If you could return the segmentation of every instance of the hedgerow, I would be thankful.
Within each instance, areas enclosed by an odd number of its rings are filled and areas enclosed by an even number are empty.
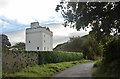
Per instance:
[[[39,64],[53,63],[56,63],[68,61],[73,61],[83,59],[83,54],[78,52],[60,52],[56,51],[58,52],[54,51],[42,51],[37,53],[39,53]]]

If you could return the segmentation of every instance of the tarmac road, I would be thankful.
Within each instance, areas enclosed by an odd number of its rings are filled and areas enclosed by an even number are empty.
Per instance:
[[[79,64],[77,65],[72,67],[65,70],[54,76],[55,77],[92,77],[92,68],[95,62],[91,62],[87,63]]]

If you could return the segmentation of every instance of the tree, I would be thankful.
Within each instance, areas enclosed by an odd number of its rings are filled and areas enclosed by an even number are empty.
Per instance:
[[[1,34],[0,37],[0,42],[3,48],[5,47],[6,48],[9,46],[11,46],[11,43],[10,43],[7,35],[3,34]]]
[[[57,4],[56,11],[60,11],[61,9],[61,13],[65,19],[64,27],[69,26],[76,27],[77,30],[80,30],[81,28],[86,29],[90,27],[92,28],[92,31],[90,33],[95,35],[96,36],[96,40],[98,40],[98,41],[106,35],[110,36],[110,33],[113,33],[114,35],[118,35],[119,32],[120,34],[120,9],[119,11],[120,7],[120,2],[68,2],[67,6],[65,6],[63,5],[67,2],[62,1],[58,6]]]
[[[119,38],[120,30],[120,1],[116,2],[68,2],[67,6],[64,6],[65,2],[63,0],[58,6],[57,4],[56,11],[61,11],[62,14],[65,19],[64,27],[69,26],[75,27],[78,30],[82,29],[81,28],[85,30],[90,27],[93,30],[90,33],[95,39],[99,44],[103,44],[104,51],[103,52],[104,60],[104,64],[102,61],[102,64],[100,68],[98,69],[103,70],[103,73],[109,73],[108,77],[109,76],[114,74],[118,77],[120,74],[119,61],[120,63],[120,36]],[[92,48],[89,48],[89,50],[92,50]]]
[[[25,43],[23,42],[19,42],[17,43],[13,46],[12,46],[10,50],[14,50],[23,51],[25,50]]]
[[[93,38],[89,35],[86,35],[82,37],[70,37],[70,40],[68,42],[61,44],[60,44],[54,48],[54,50],[58,51],[56,50],[61,51],[76,52],[83,52],[84,58],[88,57],[86,58],[91,59],[95,59],[96,57],[100,57],[101,56],[102,48],[100,44],[98,44],[98,42]]]

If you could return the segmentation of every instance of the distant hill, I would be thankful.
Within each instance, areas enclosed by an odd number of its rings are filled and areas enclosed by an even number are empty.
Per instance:
[[[79,47],[81,43],[80,42],[88,37],[88,35],[86,35],[81,37],[70,37],[69,40],[66,42],[61,44],[58,44],[53,50],[55,50],[55,51],[70,51],[70,52],[74,52],[77,51],[78,52],[81,51]],[[75,49],[70,49],[74,47]],[[77,42],[79,42],[78,44]],[[83,39],[81,40],[81,39]],[[76,42],[75,41],[76,41]],[[76,50],[75,50],[76,49]]]
[[[90,59],[95,59],[96,56],[100,56],[101,54],[102,49],[101,48],[97,41],[89,35],[84,35],[86,36],[78,37],[70,37],[68,41],[64,43],[58,45],[52,50],[57,51],[61,51],[76,52],[83,52],[84,56],[84,59],[86,57]]]

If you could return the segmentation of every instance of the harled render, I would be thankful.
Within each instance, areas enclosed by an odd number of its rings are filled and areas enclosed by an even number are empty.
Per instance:
[[[52,51],[53,49],[53,41],[52,36],[53,38],[53,32],[49,30],[51,29],[45,27],[41,27],[39,24],[39,22],[32,22],[31,24],[31,28],[27,28],[26,31],[26,51]]]

